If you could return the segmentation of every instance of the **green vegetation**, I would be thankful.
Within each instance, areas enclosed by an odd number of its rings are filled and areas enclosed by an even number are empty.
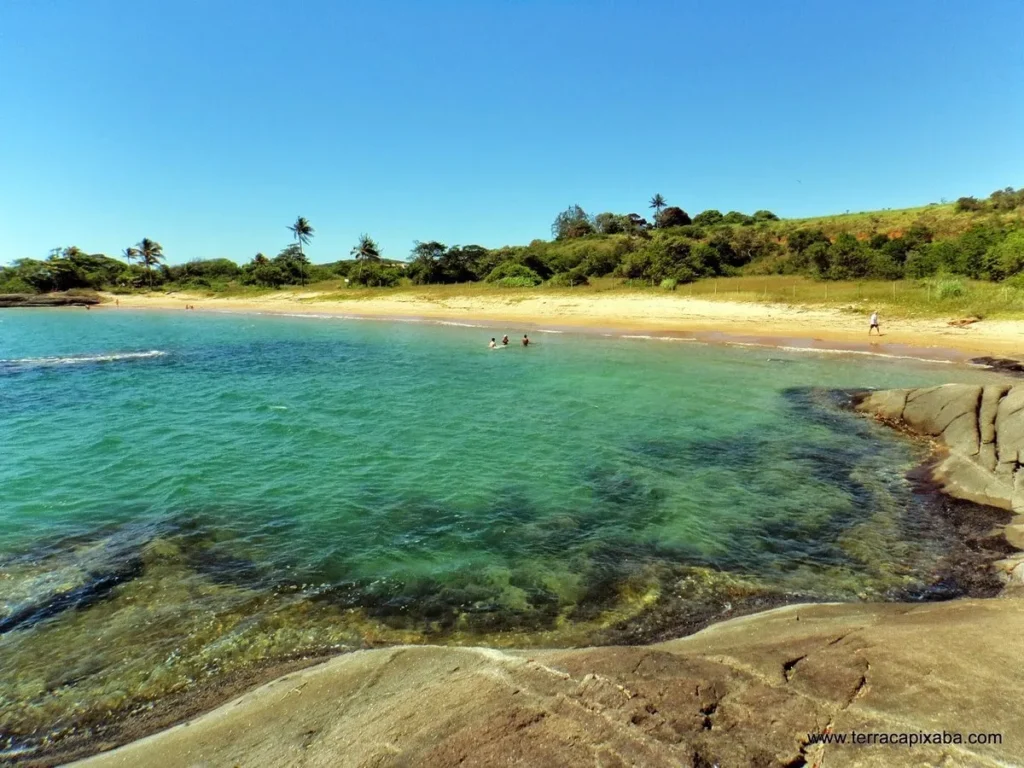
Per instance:
[[[692,217],[657,193],[647,203],[654,212],[653,223],[636,213],[603,212],[592,216],[576,204],[559,213],[551,226],[552,240],[490,249],[477,245],[449,246],[436,241],[416,242],[407,262],[384,258],[377,243],[364,233],[346,260],[312,265],[304,252],[316,231],[303,216],[288,227],[295,240],[271,259],[261,253],[242,266],[224,258],[167,266],[160,244],[147,238],[123,252],[124,262],[101,254],[87,254],[74,246],[53,250],[45,260],[22,259],[0,269],[0,292],[40,292],[88,289],[123,291],[151,289],[229,292],[334,283],[354,289],[480,283],[508,289],[546,287],[578,289],[608,283],[632,287],[647,286],[679,291],[702,278],[797,276],[819,283],[917,280],[919,285],[948,286],[925,291],[936,301],[960,285],[963,295],[976,295],[978,281],[1003,282],[1015,292],[1024,285],[1024,191],[1006,187],[983,199],[963,197],[953,204],[785,221],[766,209],[747,214],[706,210]]]

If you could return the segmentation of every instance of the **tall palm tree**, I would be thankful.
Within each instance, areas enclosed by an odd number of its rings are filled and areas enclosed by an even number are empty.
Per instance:
[[[657,218],[661,211],[666,205],[666,201],[660,193],[657,193],[650,199],[649,206],[656,210],[655,221],[657,221]]]
[[[123,250],[121,255],[126,261],[131,266],[132,261],[139,257],[139,253],[135,247],[128,247]]]
[[[362,234],[357,245],[351,250],[351,254],[358,260],[371,261],[379,262],[381,259],[380,249],[373,239],[366,234]]]
[[[305,273],[304,268],[305,258],[302,246],[308,244],[315,233],[314,229],[308,221],[303,216],[298,216],[294,224],[288,226],[298,244],[299,252],[300,273],[302,278],[302,284],[305,285]]]
[[[159,265],[163,261],[164,257],[162,247],[158,242],[144,238],[134,247],[135,255],[146,268],[149,276],[150,290],[153,286],[153,281],[152,268]]]

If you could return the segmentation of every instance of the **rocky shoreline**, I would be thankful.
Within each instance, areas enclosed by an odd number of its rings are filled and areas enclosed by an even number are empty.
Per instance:
[[[934,441],[936,458],[930,469],[931,478],[949,496],[1006,510],[1014,514],[1002,531],[1015,552],[996,563],[997,572],[1007,586],[1014,589],[1024,587],[1024,542],[1024,392],[1024,386],[951,384],[933,388],[892,390],[860,393],[855,408],[897,428]]]
[[[102,303],[98,295],[75,295],[55,293],[50,294],[0,294],[0,308],[33,307],[87,306],[94,306]]]
[[[354,652],[280,678],[185,724],[75,764],[93,768],[138,765],[168,766],[221,765],[485,766],[503,762],[526,765],[763,766],[1020,765],[1024,747],[1024,726],[1011,705],[1024,683],[1024,599],[1024,483],[1024,387],[950,385],[926,389],[856,393],[851,407],[907,433],[932,441],[935,459],[919,471],[919,481],[935,484],[952,499],[1006,510],[1006,525],[994,525],[984,516],[958,526],[991,550],[993,536],[1002,542],[994,567],[1001,588],[981,590],[988,599],[960,598],[943,602],[791,605],[714,624],[690,636],[653,645],[523,651],[427,646],[404,646]],[[814,744],[813,733],[830,732],[950,734],[949,743],[933,740],[914,746]],[[999,734],[987,744],[954,743],[972,733]],[[950,515],[970,516],[951,500]],[[990,572],[977,577],[987,585]]]

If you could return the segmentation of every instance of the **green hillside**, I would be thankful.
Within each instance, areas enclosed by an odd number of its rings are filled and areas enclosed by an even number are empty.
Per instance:
[[[226,258],[166,266],[161,244],[148,238],[125,250],[123,260],[87,253],[73,246],[54,250],[46,260],[22,259],[0,269],[0,292],[55,291],[84,288],[126,291],[153,289],[204,289],[216,292],[274,288],[332,281],[342,287],[484,283],[506,288],[578,287],[597,279],[623,285],[659,285],[667,289],[711,277],[798,275],[819,281],[924,279],[946,274],[981,281],[1024,281],[1024,191],[1006,187],[984,199],[960,198],[957,203],[800,219],[782,219],[766,209],[749,214],[708,210],[692,216],[657,195],[650,201],[651,221],[639,214],[589,213],[574,205],[555,216],[549,239],[491,249],[476,245],[452,246],[434,241],[416,242],[410,254],[386,254],[365,234],[351,251],[354,258],[326,264],[311,264],[304,250],[316,231],[302,218],[302,238],[273,257],[260,254],[242,266]]]

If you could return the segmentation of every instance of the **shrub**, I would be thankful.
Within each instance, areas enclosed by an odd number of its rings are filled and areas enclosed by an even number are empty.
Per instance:
[[[931,284],[935,292],[935,296],[939,299],[959,298],[967,294],[966,286],[961,279],[946,276],[938,278],[932,281]]]
[[[579,268],[556,274],[547,281],[547,285],[554,287],[575,287],[588,285],[589,281],[586,274]]]
[[[368,260],[359,260],[349,272],[349,286],[358,285],[370,287],[388,287],[396,285],[400,280],[402,276],[399,268]]]
[[[494,284],[505,288],[530,288],[535,287],[541,282],[539,278],[533,279],[526,277],[505,277],[493,282]]]
[[[661,281],[660,285],[660,289],[672,291],[676,290],[678,283],[677,279],[671,278],[666,278]]]
[[[1001,242],[991,246],[984,255],[985,271],[990,278],[998,280],[1020,273],[1024,268],[1024,231],[1013,231]]]
[[[723,216],[720,211],[714,209],[710,209],[704,211],[693,218],[692,224],[705,227],[713,226],[722,222]]]
[[[971,212],[983,210],[983,205],[976,197],[961,197],[956,201],[955,208],[956,212]]]
[[[918,279],[931,277],[940,271],[942,265],[934,248],[925,248],[912,251],[907,255],[905,266],[905,273],[908,278]]]
[[[532,287],[540,284],[543,280],[536,272],[523,264],[507,261],[501,263],[489,273],[485,281],[509,287]],[[505,281],[522,281],[512,283]]]

